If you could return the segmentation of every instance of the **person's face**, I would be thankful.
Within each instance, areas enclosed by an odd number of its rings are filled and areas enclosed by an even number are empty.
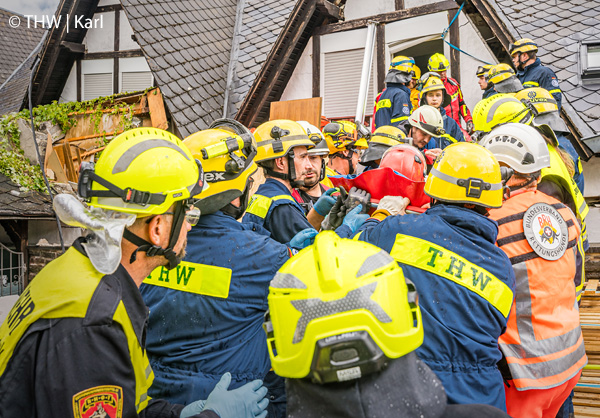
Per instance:
[[[354,169],[355,171],[358,163],[359,163],[360,159],[360,153],[357,151],[350,151],[348,152],[352,152],[352,165]]]
[[[486,80],[484,75],[482,75],[478,77],[478,83],[480,87],[481,90],[483,90],[487,89],[488,85],[488,84]]]
[[[438,72],[439,75],[442,80],[445,80],[447,77],[447,71],[445,70],[443,71]]]
[[[302,180],[305,186],[300,188],[304,189],[309,190],[318,184],[321,173],[323,156],[309,155],[309,159],[311,168],[306,171],[303,175],[301,180]]]
[[[441,106],[443,99],[443,94],[442,90],[435,90],[433,91],[427,92],[425,97],[427,104],[436,108],[438,108]]]
[[[519,60],[520,54],[515,54],[511,56],[511,57],[513,64],[514,67],[517,68],[519,67]]]
[[[417,80],[415,79],[411,79],[411,80],[408,85],[409,89],[414,89],[417,83]]]
[[[413,144],[417,147],[421,149],[425,147],[430,140],[432,136],[428,134],[420,129],[417,128],[413,126],[411,129],[411,133],[413,140]]]
[[[308,154],[307,147],[303,146],[293,147],[294,157],[294,166],[297,180],[302,180],[307,178],[311,178],[315,175],[312,171],[312,166],[310,158]]]

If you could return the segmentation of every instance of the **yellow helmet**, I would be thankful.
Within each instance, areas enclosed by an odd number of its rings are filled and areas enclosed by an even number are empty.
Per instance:
[[[418,80],[421,76],[421,71],[419,67],[415,64],[413,64],[413,70],[414,74],[412,77],[413,79]]]
[[[427,105],[426,94],[431,91],[441,90],[443,95],[441,107],[445,107],[449,105],[451,101],[443,82],[439,76],[439,74],[434,72],[428,72],[423,75],[419,81],[420,92],[419,95],[420,101],[420,105]]]
[[[417,303],[418,298],[413,284],[405,279],[402,270],[389,254],[369,243],[339,238],[333,231],[325,231],[317,235],[314,244],[301,251],[282,266],[271,282],[268,299],[269,313],[264,325],[271,362],[276,375],[291,378],[311,378],[316,384],[351,380],[382,369],[382,365],[389,359],[401,357],[413,351],[423,343],[421,313]]]
[[[411,73],[412,74],[415,62],[412,57],[401,56],[397,56],[392,59],[390,65],[389,70],[396,70],[400,72]]]
[[[294,120],[272,120],[264,123],[257,127],[254,134],[257,144],[257,155],[255,161],[260,165],[261,162],[270,160],[286,156],[294,147],[303,146],[310,148],[314,146],[303,127]]]
[[[484,76],[486,76],[489,71],[493,66],[494,65],[487,64],[485,65],[481,65],[477,67],[476,74],[477,77]]]
[[[540,129],[543,125],[547,125],[551,131],[558,132],[569,132],[568,127],[560,116],[557,103],[553,96],[546,89],[539,87],[534,87],[522,90],[515,95],[516,98],[526,104],[531,109],[534,114],[533,124]],[[557,143],[554,133],[543,132]]]
[[[77,192],[88,202],[90,206],[143,216],[158,215],[166,212],[176,202],[190,199],[202,191],[204,183],[201,164],[195,159],[190,152],[176,136],[164,130],[148,127],[129,130],[115,137],[106,147],[96,163],[82,163]]]
[[[495,84],[506,80],[516,75],[512,67],[504,63],[500,63],[490,68],[487,73],[486,79],[489,83],[493,83]]]
[[[501,170],[498,162],[492,153],[478,144],[463,142],[452,144],[444,149],[435,162],[427,178],[425,186],[425,193],[432,198],[445,202],[460,203],[470,203],[491,208],[501,207],[503,196],[503,188]]]
[[[518,40],[509,46],[509,53],[511,56],[516,54],[520,54],[525,52],[538,51],[538,46],[532,39],[528,38],[523,38]]]
[[[533,116],[529,108],[524,104],[511,95],[505,94],[498,94],[478,102],[473,111],[473,122],[476,131],[489,132],[495,127],[501,124],[513,122],[519,123],[530,124]]]
[[[196,196],[195,206],[199,208],[202,214],[210,214],[227,207],[225,211],[238,219],[242,214],[247,205],[248,196],[251,182],[251,176],[259,169],[253,159],[256,155],[256,144],[251,132],[237,134],[221,125],[219,128],[209,129],[197,132],[187,137],[183,142],[189,149],[195,158],[202,161],[206,182],[210,184],[210,189]],[[227,206],[237,197],[242,197],[239,211],[235,210],[231,213],[235,206]]]
[[[369,163],[373,163],[381,159],[386,150],[395,145],[398,145],[406,142],[406,135],[403,130],[393,126],[386,125],[378,128],[375,131],[372,135],[368,145],[368,149],[362,154],[360,161],[362,165],[369,165]]]
[[[450,63],[443,54],[439,53],[434,53],[430,58],[428,62],[428,67],[429,71],[433,71],[440,72],[445,71],[449,69]]]
[[[323,134],[329,148],[330,154],[334,154],[342,151],[358,149],[368,149],[368,143],[366,139],[360,136],[356,124],[349,121],[341,120],[328,123],[323,129]]]

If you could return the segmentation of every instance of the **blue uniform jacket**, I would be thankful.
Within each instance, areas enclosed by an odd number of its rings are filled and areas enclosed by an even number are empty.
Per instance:
[[[558,80],[555,73],[549,68],[541,64],[540,58],[536,58],[535,62],[517,73],[517,77],[522,83],[524,88],[537,87],[541,87],[549,91],[556,101],[560,111],[561,105],[562,95]]]
[[[201,216],[199,222],[188,234],[187,254],[184,261],[194,263],[221,267],[230,270],[229,292],[227,298],[208,296],[144,283],[140,288],[143,298],[150,310],[149,327],[146,343],[155,378],[150,394],[153,398],[166,399],[172,402],[186,404],[199,399],[205,399],[225,372],[232,373],[231,390],[255,379],[264,379],[271,367],[263,328],[264,315],[268,308],[267,298],[270,282],[277,271],[291,256],[288,247],[269,238],[269,232],[257,225],[239,222],[219,211],[213,214]],[[284,379],[272,377],[265,382],[270,391],[271,401],[285,399]],[[207,278],[216,281],[216,275]]]
[[[465,142],[464,136],[457,122],[453,119],[447,116],[445,109],[443,107],[439,109],[442,115],[443,121],[443,127],[446,133],[448,134],[458,142]],[[425,147],[425,149],[433,149],[438,148],[443,149],[453,142],[447,138],[443,137],[432,137]]]
[[[485,89],[482,96],[482,100],[493,96],[496,94],[498,94],[495,90],[493,86],[490,86],[492,87],[488,87],[486,90]]]
[[[273,239],[283,244],[287,244],[297,233],[307,228],[313,228],[307,219],[302,208],[293,198],[291,194],[284,184],[272,178],[267,178],[265,182],[257,190],[255,195],[261,195],[270,198],[283,195],[289,195],[290,199],[275,199],[271,204],[264,218],[248,212],[244,215],[242,223],[254,223],[262,226],[270,232]]]
[[[446,390],[450,403],[467,404],[475,403],[492,405],[505,411],[504,383],[496,364],[502,356],[498,346],[498,339],[506,327],[508,312],[504,315],[482,296],[454,281],[423,269],[401,263],[405,276],[415,284],[418,292],[425,336],[423,345],[416,351],[420,358],[437,374]],[[425,259],[440,268],[441,260],[448,260],[450,251],[492,274],[512,291],[514,296],[515,280],[513,269],[505,253],[494,244],[499,230],[496,222],[471,210],[456,206],[442,204],[433,206],[423,214],[417,215],[390,216],[381,222],[371,218],[359,229],[359,239],[373,244],[391,253],[397,234],[412,236],[444,248],[443,254],[437,252],[438,259],[432,259],[436,252],[431,249],[424,252]],[[471,281],[471,267],[464,267],[463,283]],[[456,275],[460,265],[455,264],[451,273]],[[417,257],[416,253],[408,258]]]
[[[556,133],[557,138],[559,143],[559,146],[563,149],[570,155],[574,162],[575,169],[575,173],[573,178],[582,194],[584,193],[584,177],[580,169],[581,164],[579,155],[568,138],[561,133]]]
[[[378,127],[391,125],[399,128],[408,123],[408,118],[412,110],[412,104],[410,98],[410,89],[404,85],[399,83],[387,83],[386,88],[382,93],[376,105],[375,122],[375,126]]]

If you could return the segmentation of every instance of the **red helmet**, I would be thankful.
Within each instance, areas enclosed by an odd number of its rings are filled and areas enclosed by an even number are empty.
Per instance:
[[[414,181],[424,181],[427,167],[425,156],[416,147],[406,144],[399,144],[388,149],[384,154],[381,161],[380,168],[388,167]]]

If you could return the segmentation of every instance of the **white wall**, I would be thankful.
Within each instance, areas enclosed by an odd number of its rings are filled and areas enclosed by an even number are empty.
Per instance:
[[[30,245],[38,245],[42,246],[49,245],[60,245],[60,242],[57,225],[55,220],[31,220],[28,224],[28,240]],[[65,246],[70,246],[73,242],[76,239],[82,235],[82,229],[78,228],[68,227],[63,224],[62,229],[63,235],[63,239]],[[46,240],[44,241],[40,242],[40,240]]]
[[[132,39],[133,31],[125,13],[122,9],[120,12],[120,27],[119,50],[126,50],[139,49],[139,45]]]
[[[388,12],[395,11],[395,0],[347,0],[344,11],[345,16],[345,20],[349,20],[356,19]]]
[[[430,4],[438,2],[440,0],[405,0],[405,8],[411,8],[428,4]]]
[[[77,100],[77,93],[76,70],[76,63],[74,63],[72,67],[64,87],[59,100],[60,103],[68,102]]]
[[[583,170],[583,174],[585,179],[585,183],[584,196],[589,197],[593,197],[600,196],[600,176],[596,175],[591,175],[600,172],[600,158],[596,157],[592,157],[591,159],[586,162],[582,161]],[[600,229],[600,222],[597,223]]]
[[[102,15],[102,27],[96,28],[93,27],[89,29],[83,42],[86,45],[87,53],[113,51],[114,49],[114,36],[115,14],[112,12],[100,13],[95,13],[93,19],[99,19]]]
[[[313,78],[312,73],[312,66],[313,38],[311,37],[307,44],[285,89],[280,100],[282,101],[311,98],[312,96],[312,82]]]

